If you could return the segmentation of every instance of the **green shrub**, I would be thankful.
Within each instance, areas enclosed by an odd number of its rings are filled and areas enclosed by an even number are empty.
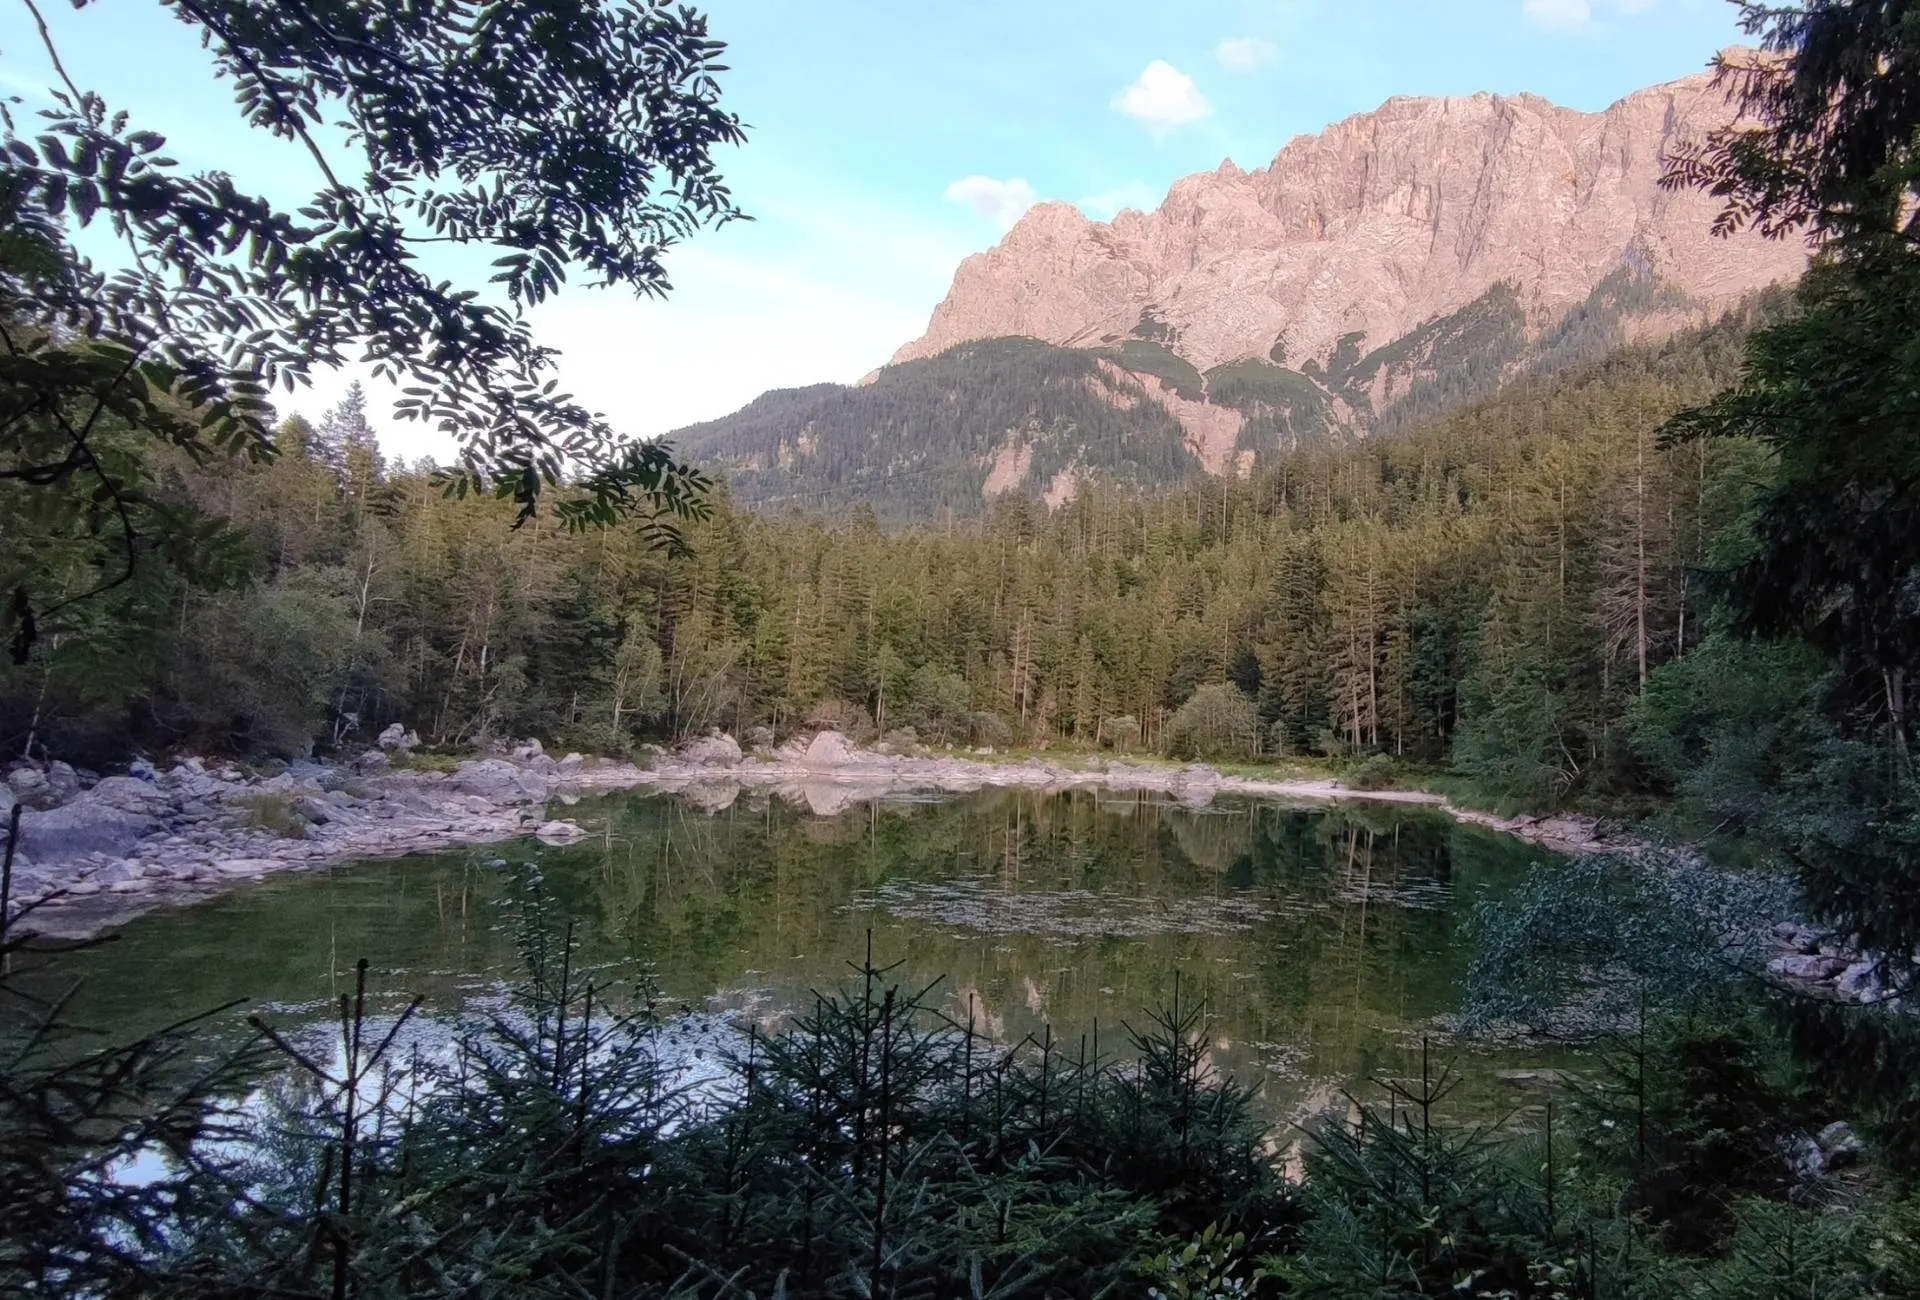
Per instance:
[[[396,752],[390,755],[390,766],[395,770],[413,770],[417,771],[451,773],[458,770],[461,760],[451,755],[418,751]]]
[[[243,826],[264,830],[284,838],[297,839],[306,837],[309,822],[296,808],[294,797],[286,793],[263,792],[241,796],[233,802],[243,811]]]
[[[1258,755],[1261,725],[1254,703],[1235,687],[1222,683],[1201,685],[1170,718],[1163,733],[1163,746],[1168,756],[1178,759],[1251,759]]]
[[[977,711],[968,716],[968,731],[974,745],[1004,749],[1013,743],[1014,731],[1011,725],[997,713],[985,711]]]
[[[1347,772],[1345,779],[1347,785],[1354,789],[1368,791],[1388,789],[1395,785],[1399,766],[1391,756],[1384,754],[1375,754],[1366,758]]]

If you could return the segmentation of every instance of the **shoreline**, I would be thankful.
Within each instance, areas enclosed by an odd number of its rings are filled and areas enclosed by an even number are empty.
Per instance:
[[[643,790],[677,796],[695,808],[717,813],[748,792],[769,794],[826,817],[863,803],[915,793],[962,794],[1001,788],[1049,792],[1082,789],[1161,794],[1194,809],[1229,795],[1318,804],[1356,800],[1421,806],[1556,852],[1644,852],[1648,845],[1601,838],[1592,819],[1574,816],[1504,819],[1454,805],[1441,796],[1423,791],[1352,789],[1331,778],[1295,779],[1226,775],[1205,764],[1172,765],[1099,758],[1074,768],[1054,760],[892,755],[859,748],[829,731],[808,744],[747,756],[728,737],[710,737],[659,757],[649,766],[569,755],[557,761],[529,742],[509,758],[473,758],[452,771],[385,770],[388,760],[378,750],[347,766],[304,763],[266,781],[245,777],[236,766],[189,759],[164,772],[107,778],[54,807],[25,813],[8,927],[70,941],[91,938],[156,907],[188,905],[279,873],[332,867],[355,861],[449,851],[531,836],[565,844],[590,834],[562,814],[580,798]],[[264,801],[293,821],[294,836],[248,824]]]

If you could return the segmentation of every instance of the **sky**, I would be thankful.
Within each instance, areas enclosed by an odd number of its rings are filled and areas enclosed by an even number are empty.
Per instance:
[[[1532,92],[1569,107],[1596,111],[1635,89],[1699,71],[1717,50],[1742,39],[1732,4],[1718,0],[1032,0],[709,0],[712,34],[729,43],[723,101],[747,122],[748,142],[721,155],[721,167],[751,221],[699,233],[668,256],[675,291],[664,301],[572,287],[533,315],[535,337],[562,352],[562,384],[628,434],[647,437],[733,411],[766,389],[861,378],[923,330],[961,258],[990,247],[1034,200],[1065,200],[1104,220],[1123,207],[1154,208],[1175,179],[1231,160],[1247,170],[1266,165],[1287,141],[1397,96]],[[76,13],[62,0],[41,3],[73,77],[169,140],[168,152],[190,166],[228,169],[242,183],[292,203],[315,186],[303,153],[244,128],[190,31],[153,0],[96,0]],[[0,87],[31,111],[52,75],[26,6],[0,3]],[[446,445],[420,427],[376,419],[391,455],[445,455]],[[330,375],[281,404],[317,416],[353,376]]]

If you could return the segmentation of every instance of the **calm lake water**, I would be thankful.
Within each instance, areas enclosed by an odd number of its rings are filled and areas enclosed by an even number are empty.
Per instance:
[[[1197,811],[1150,796],[1002,791],[924,801],[885,801],[827,817],[751,795],[716,813],[653,795],[589,800],[568,811],[595,837],[564,849],[524,841],[456,854],[379,862],[272,879],[192,907],[159,911],[128,924],[114,943],[58,959],[57,974],[81,979],[75,1019],[123,1035],[243,997],[285,1026],[324,1016],[364,955],[387,1008],[424,993],[431,1009],[452,1010],[495,993],[516,967],[506,905],[518,863],[537,862],[554,913],[572,918],[590,960],[648,962],[665,996],[693,1009],[749,1016],[773,1028],[816,989],[841,988],[871,939],[876,964],[898,963],[901,984],[941,982],[932,1000],[1009,1041],[1044,1030],[1074,1048],[1097,1030],[1103,1049],[1121,1046],[1123,1026],[1170,999],[1175,979],[1210,1002],[1214,1063],[1261,1087],[1263,1106],[1277,1119],[1320,1108],[1373,1075],[1413,1073],[1433,1019],[1453,1009],[1470,954],[1462,930],[1475,902],[1507,891],[1544,852],[1428,811],[1382,804],[1306,808],[1227,800]],[[1492,1053],[1439,1037],[1435,1052],[1458,1065],[1482,1105],[1519,1100],[1495,1075],[1503,1069],[1551,1063],[1523,1052]]]

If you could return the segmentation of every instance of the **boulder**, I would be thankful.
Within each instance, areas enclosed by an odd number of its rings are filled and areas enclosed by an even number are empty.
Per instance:
[[[511,757],[518,761],[525,762],[544,757],[544,749],[541,742],[535,738],[530,738],[520,742],[511,749]]]
[[[353,763],[353,768],[356,773],[367,775],[376,775],[386,773],[390,767],[390,760],[386,751],[382,749],[371,749],[362,753]]]
[[[545,776],[500,759],[485,759],[463,763],[453,776],[451,784],[458,792],[479,795],[495,802],[510,803],[544,801],[549,793],[549,783]]]
[[[47,786],[56,802],[65,802],[82,792],[82,783],[76,770],[70,765],[61,761],[56,761],[50,764],[45,775]]]
[[[698,766],[731,766],[739,763],[742,757],[742,750],[738,742],[730,735],[716,730],[703,737],[690,740],[681,746],[679,753],[683,761]]]
[[[1780,922],[1773,927],[1774,936],[1795,951],[1804,954],[1815,954],[1827,932],[1814,926],[1798,922]]]
[[[160,821],[147,813],[109,805],[87,798],[54,809],[29,812],[22,817],[21,847],[41,868],[75,864],[94,854],[123,858],[140,839],[165,829]]]
[[[563,776],[569,777],[578,775],[585,768],[585,761],[582,755],[576,752],[570,752],[558,761],[555,767],[556,772]]]
[[[416,747],[421,743],[418,734],[410,731],[402,723],[396,722],[386,727],[379,735],[376,742],[380,750],[406,752]]]
[[[1870,961],[1854,961],[1840,974],[1835,985],[1836,995],[1849,1001],[1874,1002],[1882,1000],[1886,991],[1882,986],[1878,977],[1878,962]]]
[[[776,735],[772,728],[764,726],[756,726],[746,731],[745,744],[747,748],[758,751],[770,750],[776,743]]]
[[[59,801],[50,786],[44,773],[33,767],[21,766],[8,773],[6,783],[16,800],[29,809],[42,809],[54,807]]]
[[[173,807],[171,798],[154,783],[129,776],[105,777],[76,803],[112,809],[154,817],[164,814]]]
[[[293,801],[289,806],[294,814],[315,825],[324,825],[333,820],[334,811],[325,801],[324,797],[307,796]]]
[[[151,782],[157,780],[158,773],[151,761],[137,757],[129,762],[127,775],[135,779]]]
[[[857,752],[846,736],[840,732],[828,730],[818,733],[812,740],[805,751],[805,762],[812,767],[835,767],[847,765],[855,761]]]
[[[1795,953],[1773,958],[1768,964],[1768,969],[1771,973],[1793,979],[1814,982],[1825,981],[1839,975],[1849,964],[1842,959],[1812,954]]]
[[[1789,1172],[1797,1182],[1808,1182],[1818,1179],[1826,1172],[1827,1162],[1825,1154],[1815,1140],[1803,1132],[1796,1132],[1780,1140],[1780,1152]]]
[[[1866,1150],[1865,1144],[1845,1121],[1836,1121],[1822,1129],[1815,1140],[1824,1158],[1824,1168],[1831,1169],[1855,1162]]]

